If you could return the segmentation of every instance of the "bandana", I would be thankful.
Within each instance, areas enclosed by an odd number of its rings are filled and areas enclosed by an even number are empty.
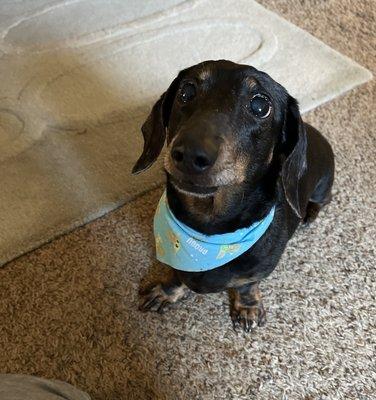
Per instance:
[[[269,227],[273,219],[275,211],[275,205],[270,211],[265,218],[252,224],[250,227],[242,228],[230,233],[210,235],[203,234],[192,229],[178,220],[170,210],[167,202],[166,193],[164,193],[159,202],[154,219],[154,234],[155,238],[157,259],[162,262],[178,270],[190,272],[198,272],[207,271],[223,265],[234,259],[248,250],[259,240]]]

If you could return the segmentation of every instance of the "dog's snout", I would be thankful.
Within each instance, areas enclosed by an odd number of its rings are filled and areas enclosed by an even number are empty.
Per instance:
[[[180,140],[175,143],[171,150],[171,156],[176,167],[181,171],[185,173],[201,173],[207,170],[214,165],[218,155],[218,145],[210,140],[200,139],[193,139],[188,137],[183,140]]]

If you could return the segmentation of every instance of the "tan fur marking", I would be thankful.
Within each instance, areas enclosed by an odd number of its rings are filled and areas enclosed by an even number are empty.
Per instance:
[[[183,297],[187,289],[187,287],[186,285],[182,283],[181,286],[178,287],[173,290],[173,293],[168,296],[169,300],[173,303],[176,302]]]
[[[250,300],[255,301],[258,303],[262,302],[261,301],[261,293],[257,282],[250,287],[250,289],[248,295]],[[241,296],[239,292],[235,290],[235,294],[234,305],[236,309],[239,309],[243,307],[247,307],[242,301]]]
[[[182,283],[180,286],[172,289],[172,293],[168,294],[165,291],[162,286],[162,284],[159,284],[152,288],[152,289],[150,293],[152,293],[154,297],[158,297],[162,303],[162,301],[167,301],[171,303],[174,303],[181,299],[184,295],[187,289],[186,285]]]
[[[251,77],[246,77],[245,80],[245,82],[250,89],[252,89],[255,85],[256,87],[257,83],[255,79]]]
[[[233,278],[229,283],[229,287],[235,288],[240,287],[251,283],[253,282],[249,279],[251,278]]]
[[[260,302],[261,300],[261,292],[258,284],[255,284],[251,286],[249,294],[250,294],[250,298],[251,297],[256,301]]]
[[[184,295],[187,289],[186,285],[182,283],[177,286],[175,282],[169,281],[171,282],[160,283],[156,285],[149,288],[141,293],[141,303],[139,307],[140,311],[149,311],[154,310],[160,313],[163,311],[167,304],[175,303],[181,299]]]
[[[272,148],[267,160],[267,164],[270,164],[273,158],[274,152],[274,147]]]
[[[248,294],[241,294],[235,289],[235,296],[234,301],[232,305],[231,312],[231,317],[233,324],[234,331],[238,325],[246,332],[248,332],[257,326],[261,326],[265,324],[266,320],[266,314],[261,299],[261,295],[258,288],[258,284],[254,284],[250,289]]]
[[[210,78],[211,73],[210,69],[207,68],[205,69],[201,71],[200,71],[199,75],[199,79],[203,81],[204,81]]]

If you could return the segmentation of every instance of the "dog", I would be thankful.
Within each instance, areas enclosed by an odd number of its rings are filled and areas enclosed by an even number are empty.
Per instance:
[[[197,269],[187,258],[170,262],[170,277],[142,291],[140,310],[162,312],[167,305],[179,301],[189,289],[198,293],[218,292],[228,289],[233,294],[230,315],[234,329],[238,327],[249,333],[254,327],[264,325],[266,318],[258,283],[275,269],[287,243],[301,222],[310,223],[316,218],[321,208],[330,202],[334,175],[334,154],[328,141],[313,127],[302,121],[297,101],[279,84],[267,74],[253,67],[224,60],[203,62],[181,71],[164,94],[156,102],[142,128],[144,143],[143,151],[132,172],[136,174],[150,167],[157,159],[166,143],[164,166],[167,178],[165,194],[158,207],[156,219],[164,206],[162,220],[156,223],[179,227],[165,236],[172,237],[170,261],[182,254],[185,245],[191,247],[185,252],[200,252]],[[162,248],[163,239],[160,232],[155,232],[157,237],[157,254],[164,263],[168,248]],[[207,255],[212,251],[210,262],[206,262],[204,251]],[[232,240],[235,233],[240,240]],[[254,235],[257,241],[249,240]]]

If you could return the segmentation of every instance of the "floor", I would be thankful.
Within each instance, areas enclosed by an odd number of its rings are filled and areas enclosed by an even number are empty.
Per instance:
[[[93,399],[164,399],[168,400],[183,399],[290,399],[351,399],[372,400],[376,391],[375,343],[376,333],[376,307],[375,244],[376,192],[375,85],[373,81],[307,114],[304,118],[325,133],[335,149],[337,170],[333,201],[310,228],[301,228],[290,244],[276,271],[261,285],[267,311],[268,324],[249,335],[233,332],[228,313],[228,299],[225,293],[205,296],[191,295],[180,305],[162,315],[142,314],[137,311],[139,285],[163,275],[164,269],[155,263],[151,228],[152,216],[162,189],[156,189],[117,210],[10,263],[0,270],[0,358],[1,372],[33,374],[67,381],[90,393]],[[298,2],[262,0],[262,4],[308,31],[334,48],[354,59],[375,73],[375,32],[372,25],[376,14],[371,0],[360,3],[347,0],[302,0]]]

